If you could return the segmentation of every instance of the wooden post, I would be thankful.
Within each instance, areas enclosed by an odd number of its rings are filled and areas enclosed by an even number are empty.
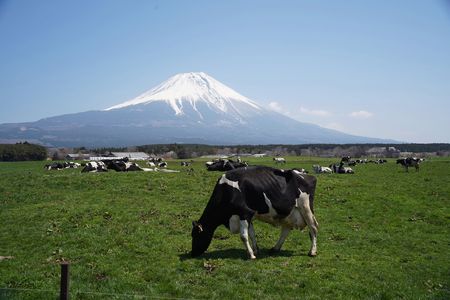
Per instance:
[[[69,264],[68,262],[64,262],[62,263],[61,264],[61,272],[60,291],[60,300],[68,300],[69,298]]]

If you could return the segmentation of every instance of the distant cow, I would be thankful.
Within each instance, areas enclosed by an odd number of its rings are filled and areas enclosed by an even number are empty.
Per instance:
[[[104,162],[100,161],[94,162],[96,161],[93,161],[86,163],[85,167],[80,171],[83,172],[106,172],[108,171],[107,167]]]
[[[343,162],[342,161],[338,164],[331,164],[330,167],[334,173],[341,174],[354,174],[354,173],[353,169],[349,167],[345,167]]]
[[[406,172],[408,172],[408,167],[413,167],[417,170],[415,171],[419,171],[419,164],[423,160],[415,157],[408,157],[406,158],[397,159],[396,163],[399,164],[400,164],[404,167]]]
[[[192,256],[198,256],[205,252],[211,243],[216,228],[222,224],[233,233],[239,233],[250,258],[255,260],[258,249],[252,220],[256,219],[282,227],[280,238],[271,251],[279,252],[287,236],[292,229],[302,229],[308,226],[311,240],[310,256],[317,256],[317,243],[318,223],[313,213],[313,209],[316,180],[313,176],[302,174],[294,170],[282,170],[260,166],[251,167],[232,170],[223,175],[218,179],[210,199],[199,220],[192,223]]]
[[[105,160],[101,161],[107,166],[107,169],[114,170],[118,172],[139,171],[143,171],[143,170],[138,164],[133,162],[129,162],[128,157],[124,159]]]
[[[273,160],[276,164],[281,164],[279,163],[284,164],[286,163],[286,162],[285,158],[281,157],[274,157]]]
[[[43,167],[47,170],[61,170],[65,168],[63,163],[58,162],[54,162],[50,164],[47,164]]]
[[[309,173],[306,169],[302,168],[294,168],[291,170],[294,170],[304,174],[308,174]]]
[[[316,174],[325,173],[332,173],[332,169],[328,167],[325,167],[317,165],[313,165],[313,169]]]
[[[349,162],[351,158],[350,156],[344,156],[341,158],[341,162]]]
[[[168,166],[167,162],[163,161],[158,163],[157,164],[158,167],[166,168]]]
[[[163,158],[159,157],[153,157],[148,160],[150,162],[156,163],[154,164],[162,162],[165,160]]]
[[[368,162],[372,162],[376,164],[382,164],[387,163],[387,160],[385,159],[377,159],[375,160],[371,160]]]
[[[68,161],[70,162],[65,162],[64,164],[65,168],[77,168],[81,166],[79,163]]]
[[[186,167],[191,166],[191,162],[183,161],[179,164],[182,166]]]

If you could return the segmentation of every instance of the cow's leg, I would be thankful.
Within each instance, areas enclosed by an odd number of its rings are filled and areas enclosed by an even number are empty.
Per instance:
[[[273,252],[279,252],[291,229],[287,227],[282,227],[281,229],[281,233],[279,239],[275,245],[271,250]]]
[[[254,254],[258,254],[259,250],[258,245],[257,247],[256,235],[254,229],[253,223],[251,221],[249,224],[249,228],[248,230],[250,239],[251,239],[253,251],[254,251]]]
[[[309,203],[309,195],[306,193],[301,193],[300,197],[298,200],[298,204],[300,205],[300,209],[303,217],[309,229],[309,233],[311,241],[311,248],[308,254],[310,256],[316,256],[317,254],[317,239],[318,227],[318,223],[310,208]]]
[[[256,259],[256,258],[252,249],[249,242],[249,223],[248,221],[244,219],[245,220],[240,220],[240,235],[242,242],[243,240],[244,245],[246,248],[250,259]]]

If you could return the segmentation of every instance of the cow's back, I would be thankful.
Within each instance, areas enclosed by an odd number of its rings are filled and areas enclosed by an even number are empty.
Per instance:
[[[265,198],[270,199],[271,204],[280,216],[285,216],[289,214],[294,206],[301,191],[311,193],[315,186],[315,177],[309,175],[299,174],[296,171],[290,170],[285,171],[273,168],[260,166],[254,166],[230,171],[225,174],[227,179],[238,183],[240,190],[239,194],[243,199],[247,206],[259,214],[263,214],[268,213],[269,209]]]

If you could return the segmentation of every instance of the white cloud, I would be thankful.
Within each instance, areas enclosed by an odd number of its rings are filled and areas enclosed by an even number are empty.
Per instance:
[[[280,113],[284,113],[284,110],[281,105],[277,102],[274,101],[269,103],[269,108],[275,111]]]
[[[372,117],[373,115],[372,113],[364,110],[359,110],[361,111],[355,111],[350,113],[349,116],[350,116],[354,118],[362,119],[366,119]]]
[[[330,112],[323,110],[311,110],[304,107],[300,107],[300,111],[301,113],[311,115],[324,117],[326,116],[330,116],[331,114]]]

